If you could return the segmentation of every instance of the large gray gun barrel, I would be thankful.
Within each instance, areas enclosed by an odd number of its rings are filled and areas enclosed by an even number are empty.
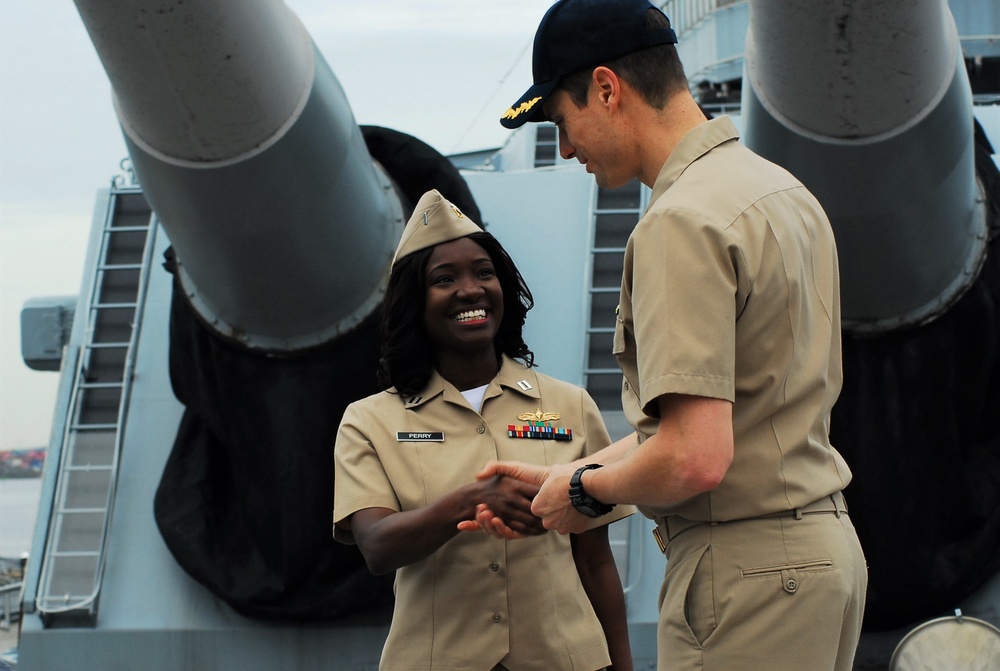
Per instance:
[[[930,320],[958,299],[976,275],[986,251],[986,229],[983,202],[974,174],[972,101],[955,24],[945,0],[840,3],[809,0],[751,0],[743,94],[744,138],[749,147],[789,168],[820,198],[835,228],[841,260],[843,319],[845,328],[857,332],[879,332]]]
[[[176,251],[179,275],[187,296],[203,320],[219,332],[255,349],[286,350],[318,345],[353,327],[378,305],[389,260],[402,228],[403,212],[390,180],[372,161],[341,87],[295,15],[279,0],[224,0],[167,4],[151,0],[76,0],[77,7],[112,83],[115,105],[135,170]]]
[[[224,0],[167,3],[150,0],[77,0],[78,9],[111,81],[117,113],[142,190],[170,238],[173,250],[165,266],[174,273],[169,354],[171,390],[186,408],[152,503],[159,532],[181,567],[244,616],[296,620],[332,618],[391,599],[391,580],[370,576],[357,549],[334,543],[330,530],[334,441],[345,405],[377,391],[379,309],[391,259],[408,211],[424,191],[436,187],[478,222],[478,210],[463,179],[447,159],[417,139],[389,129],[357,126],[341,87],[297,18],[280,0]]]
[[[848,461],[855,477],[846,491],[853,520],[870,566],[865,621],[866,629],[894,629],[954,608],[1000,570],[1000,485],[993,474],[1000,463],[1000,428],[995,419],[1000,398],[997,330],[1000,326],[1000,178],[987,147],[976,137],[971,90],[953,18],[945,0],[751,0],[742,96],[745,143],[791,171],[814,192],[830,216],[839,250],[843,325],[843,387],[831,419],[831,439]]]

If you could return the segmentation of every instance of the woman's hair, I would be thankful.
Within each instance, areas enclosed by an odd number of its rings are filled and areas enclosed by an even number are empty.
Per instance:
[[[397,261],[390,275],[382,310],[381,329],[382,345],[378,380],[385,388],[394,387],[403,396],[411,396],[425,387],[434,369],[434,345],[429,339],[424,324],[424,316],[426,297],[426,264],[433,250],[433,246],[413,253]],[[495,238],[488,232],[466,235],[486,250],[494,266],[503,293],[504,315],[494,341],[497,356],[505,354],[533,367],[533,354],[523,340],[522,332],[527,312],[533,307],[533,297],[512,259]]]

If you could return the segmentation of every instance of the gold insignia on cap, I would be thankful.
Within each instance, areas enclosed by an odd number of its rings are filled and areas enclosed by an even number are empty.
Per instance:
[[[536,103],[541,100],[540,96],[533,99],[521,103],[516,109],[510,108],[502,115],[501,119],[513,119],[523,113],[530,111]]]
[[[462,213],[458,207],[446,199],[436,189],[427,192],[421,197],[404,229],[393,260],[393,266],[401,258],[415,252],[476,233],[484,230]]]
[[[560,413],[547,412],[543,412],[539,407],[534,412],[522,413],[517,415],[517,418],[522,421],[533,421],[544,422],[557,420],[561,418]]]

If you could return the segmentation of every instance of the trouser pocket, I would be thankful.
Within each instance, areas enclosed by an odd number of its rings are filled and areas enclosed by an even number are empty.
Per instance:
[[[831,559],[820,559],[811,561],[791,563],[782,565],[767,566],[742,569],[741,573],[744,580],[760,580],[780,578],[780,583],[783,590],[790,594],[796,594],[806,574],[832,570],[834,565]]]

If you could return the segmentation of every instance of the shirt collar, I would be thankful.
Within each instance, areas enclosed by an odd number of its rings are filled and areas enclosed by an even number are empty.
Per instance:
[[[712,149],[730,140],[738,140],[739,134],[729,116],[725,115],[700,124],[687,132],[662,166],[654,183],[650,199],[650,207],[676,181],[688,166]]]
[[[536,375],[534,371],[503,355],[501,359],[501,367],[497,375],[491,381],[484,395],[484,400],[500,395],[504,389],[509,389],[526,397],[540,399]],[[434,369],[426,386],[422,391],[403,401],[407,409],[419,407],[440,395],[447,401],[460,404],[464,403],[460,392]]]

